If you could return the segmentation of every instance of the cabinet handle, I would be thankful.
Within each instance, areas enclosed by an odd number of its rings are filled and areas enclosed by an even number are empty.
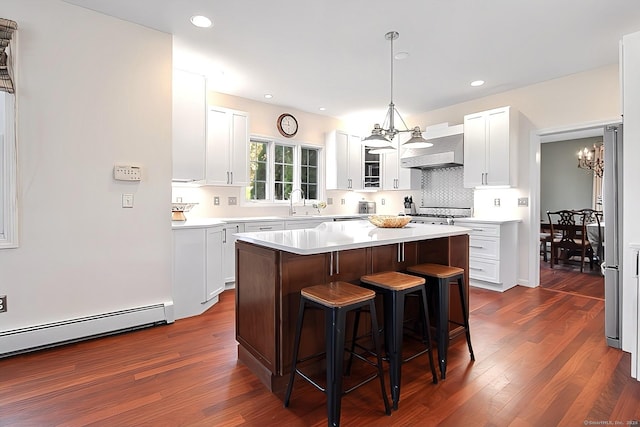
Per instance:
[[[471,267],[470,265],[469,269],[471,270],[482,271],[485,269],[475,267]]]
[[[405,242],[400,243],[402,244],[402,262],[406,261],[405,260]]]
[[[333,265],[334,253],[332,252],[330,252],[330,264],[329,275],[330,277],[333,276]]]
[[[401,262],[400,247],[400,243],[398,243],[397,246],[397,262]]]
[[[223,243],[227,243],[227,230],[225,227],[223,230]]]
[[[335,271],[336,269],[336,274],[340,274],[339,269],[339,251],[337,251],[335,252],[336,258],[336,266]]]
[[[263,231],[267,230],[271,230],[273,227],[271,226],[269,227],[260,227],[259,230]]]
[[[227,176],[227,182],[225,183],[230,184],[229,177],[229,171],[226,172]]]
[[[481,249],[485,247],[483,246],[473,245],[469,245],[470,248],[476,248]]]
[[[481,228],[473,228],[470,230],[474,231],[478,231],[481,232],[485,230]]]
[[[230,175],[230,184],[233,184],[233,173],[231,170]]]

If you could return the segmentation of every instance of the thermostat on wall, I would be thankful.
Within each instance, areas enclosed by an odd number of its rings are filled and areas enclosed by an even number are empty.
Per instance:
[[[137,166],[123,165],[115,165],[113,173],[115,180],[126,181],[141,181],[141,168]]]

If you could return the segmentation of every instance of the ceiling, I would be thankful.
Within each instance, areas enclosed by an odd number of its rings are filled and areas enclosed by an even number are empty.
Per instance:
[[[401,34],[394,44],[394,52],[409,52],[408,58],[394,61],[394,102],[402,115],[416,114],[519,87],[615,63],[618,59],[618,43],[622,36],[640,30],[640,8],[637,0],[394,0],[268,0],[67,0],[65,1],[174,35],[174,66],[206,74],[212,90],[309,112],[340,118],[375,112],[382,118],[390,99],[390,43],[384,35],[393,29]],[[214,21],[213,28],[195,28],[188,19],[195,14],[206,15]],[[482,87],[471,87],[470,82],[479,79],[487,81]],[[266,92],[274,95],[269,101],[263,97]]]

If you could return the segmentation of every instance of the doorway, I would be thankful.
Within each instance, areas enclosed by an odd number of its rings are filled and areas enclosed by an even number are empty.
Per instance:
[[[553,291],[564,292],[604,300],[604,279],[600,270],[600,261],[589,258],[581,272],[580,257],[556,263],[552,269],[551,265],[550,242],[543,240],[542,230],[549,232],[547,211],[592,209],[602,211],[602,178],[590,170],[578,168],[577,153],[587,147],[601,147],[604,139],[600,136],[583,138],[541,141],[540,169],[540,203],[542,260],[540,264],[540,286]],[[593,242],[593,252],[597,254],[598,242]]]

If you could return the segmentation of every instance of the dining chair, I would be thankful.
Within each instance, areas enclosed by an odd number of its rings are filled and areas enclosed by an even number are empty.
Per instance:
[[[586,225],[586,214],[579,211],[569,210],[554,211],[556,212],[547,211],[551,232],[551,248],[550,267],[553,268],[560,258],[560,253],[562,253],[562,259],[568,261],[575,256],[580,256],[580,271],[584,272],[584,265],[587,258],[590,260],[590,268],[593,269],[593,251],[587,238]]]
[[[592,209],[583,209],[579,211],[585,215],[584,220],[587,226],[594,224],[596,224],[595,231],[587,229],[587,238],[588,238],[598,263],[602,262],[604,257],[603,232],[602,224],[603,222],[603,213],[604,212]]]

